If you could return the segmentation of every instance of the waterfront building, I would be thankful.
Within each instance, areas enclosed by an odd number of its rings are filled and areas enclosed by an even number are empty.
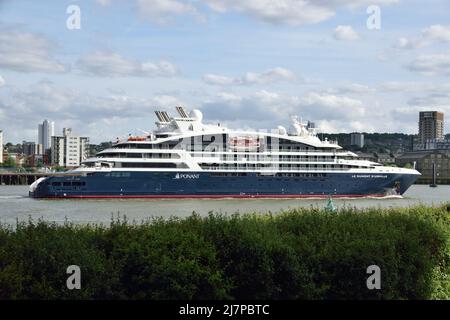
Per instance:
[[[414,149],[415,151],[426,150],[450,150],[450,139],[432,139],[428,140],[424,143],[418,143],[414,145]]]
[[[3,162],[12,162],[12,165],[10,166],[15,166],[19,167],[23,165],[25,162],[25,160],[22,154],[17,152],[10,152],[6,151],[3,155]]]
[[[43,123],[38,125],[38,144],[40,144],[43,146],[43,150],[46,150],[51,148],[51,142],[52,136],[56,135],[55,134],[54,129],[54,122],[51,122],[45,119]]]
[[[358,148],[363,148],[364,146],[364,134],[360,133],[352,133],[350,137],[350,144],[353,145],[360,147]]]
[[[377,158],[375,154],[373,153],[368,153],[357,151],[355,153],[358,157],[359,159],[368,161],[375,162],[377,161]]]
[[[4,131],[0,130],[0,163],[3,163],[3,132]]]
[[[391,164],[395,163],[395,157],[388,153],[376,153],[376,161],[383,164]]]
[[[34,167],[43,166],[47,164],[48,162],[47,155],[45,154],[33,154],[35,155],[31,155],[26,158],[26,162],[29,167]]]
[[[89,155],[89,138],[73,135],[71,128],[63,128],[63,136],[53,136],[51,142],[51,164],[66,167],[75,167],[80,165]]]
[[[28,156],[37,155],[42,155],[44,154],[43,149],[43,145],[39,143],[23,141],[22,146],[22,150],[24,155],[28,157]]]
[[[424,183],[428,184],[432,182],[433,174],[433,162],[436,166],[437,176],[437,184],[450,184],[450,149],[448,150],[425,150],[409,152],[403,154],[396,159],[396,164],[402,167],[409,165],[412,166],[422,174],[417,181],[419,183]]]
[[[426,144],[428,140],[440,140],[444,139],[444,115],[442,112],[432,111],[419,112],[419,143]]]
[[[316,125],[315,122],[308,121],[307,124],[307,129],[316,129]]]

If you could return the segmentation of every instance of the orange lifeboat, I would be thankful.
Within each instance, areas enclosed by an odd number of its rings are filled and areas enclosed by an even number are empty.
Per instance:
[[[256,148],[260,146],[260,142],[259,139],[254,139],[253,137],[247,136],[243,136],[245,137],[232,137],[229,142],[232,147],[239,148]]]
[[[146,137],[130,137],[129,136],[128,141],[145,141],[146,139]]]

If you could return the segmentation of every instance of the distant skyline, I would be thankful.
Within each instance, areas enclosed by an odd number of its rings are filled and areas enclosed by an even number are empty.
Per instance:
[[[54,125],[54,121],[49,121],[46,119],[42,123],[38,125],[38,128],[37,143],[42,145],[44,151],[50,148],[51,148],[51,142],[52,138],[51,137],[55,135]]]
[[[174,114],[176,105],[203,110],[204,122],[221,123],[232,128],[270,129],[289,124],[290,115],[297,114],[305,120],[312,120],[323,132],[398,132],[418,134],[419,111],[440,111],[445,113],[445,134],[450,132],[450,2],[443,0],[420,1],[416,0],[327,0],[317,1],[295,0],[130,0],[14,1],[0,0],[0,125],[4,142],[37,141],[37,125],[45,119],[55,122],[55,131],[69,126],[79,135],[88,136],[94,144],[154,128],[154,110],[162,109]],[[366,24],[370,15],[366,11],[369,5],[379,5],[381,21],[379,30],[370,30]],[[80,9],[80,29],[68,29],[67,20],[73,13],[73,4]]]

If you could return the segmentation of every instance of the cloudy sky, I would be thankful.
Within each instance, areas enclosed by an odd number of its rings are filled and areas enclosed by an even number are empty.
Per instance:
[[[37,141],[37,124],[45,119],[54,120],[58,133],[64,127],[72,127],[75,133],[89,136],[94,143],[154,128],[153,110],[172,110],[175,105],[184,105],[187,109],[198,108],[203,110],[205,121],[220,122],[234,128],[255,128],[269,129],[289,123],[289,117],[294,114],[315,121],[323,132],[350,132],[355,131],[416,133],[419,110],[440,110],[450,117],[450,1],[442,0],[419,1],[415,0],[101,0],[44,1],[0,0],[0,127],[4,132],[4,140],[16,143],[26,140]],[[373,4],[380,8],[380,29],[367,28],[377,22],[367,10]],[[446,121],[446,133],[450,132],[450,120]],[[75,15],[80,8],[80,19]]]

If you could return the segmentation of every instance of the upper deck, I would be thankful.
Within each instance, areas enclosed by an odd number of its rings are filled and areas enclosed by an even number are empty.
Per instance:
[[[204,141],[213,138],[216,145],[225,144],[231,147],[234,143],[234,148],[249,151],[256,145],[252,141],[260,146],[267,145],[267,139],[273,144],[295,144],[308,146],[315,149],[332,150],[337,150],[342,149],[336,141],[320,140],[317,135],[315,128],[310,128],[296,117],[292,117],[291,127],[287,130],[280,125],[277,129],[269,130],[248,131],[240,130],[232,130],[222,126],[220,124],[215,125],[205,124],[202,122],[203,116],[199,110],[194,110],[188,114],[182,107],[176,107],[180,117],[170,117],[167,112],[155,111],[158,119],[155,123],[157,127],[153,132],[146,135],[137,137],[133,136],[129,136],[128,138],[116,141],[116,146],[126,146],[139,149],[146,148],[151,149],[155,146],[159,146],[163,149],[168,145],[189,139],[200,140]]]
[[[100,152],[94,157],[83,161],[83,168],[104,168],[114,170],[145,170],[152,171],[157,170],[218,171],[243,171],[262,172],[266,171],[289,172],[322,172],[339,172],[357,169],[379,169],[380,164],[358,159],[356,154],[343,150],[336,141],[320,140],[315,129],[299,121],[297,117],[292,117],[292,123],[288,130],[281,126],[273,130],[250,131],[229,129],[219,124],[213,125],[203,123],[203,114],[198,110],[194,110],[188,114],[183,108],[177,107],[179,117],[171,117],[165,112],[156,111],[157,118],[155,131],[144,136],[130,136],[126,139],[118,140],[113,147]]]

